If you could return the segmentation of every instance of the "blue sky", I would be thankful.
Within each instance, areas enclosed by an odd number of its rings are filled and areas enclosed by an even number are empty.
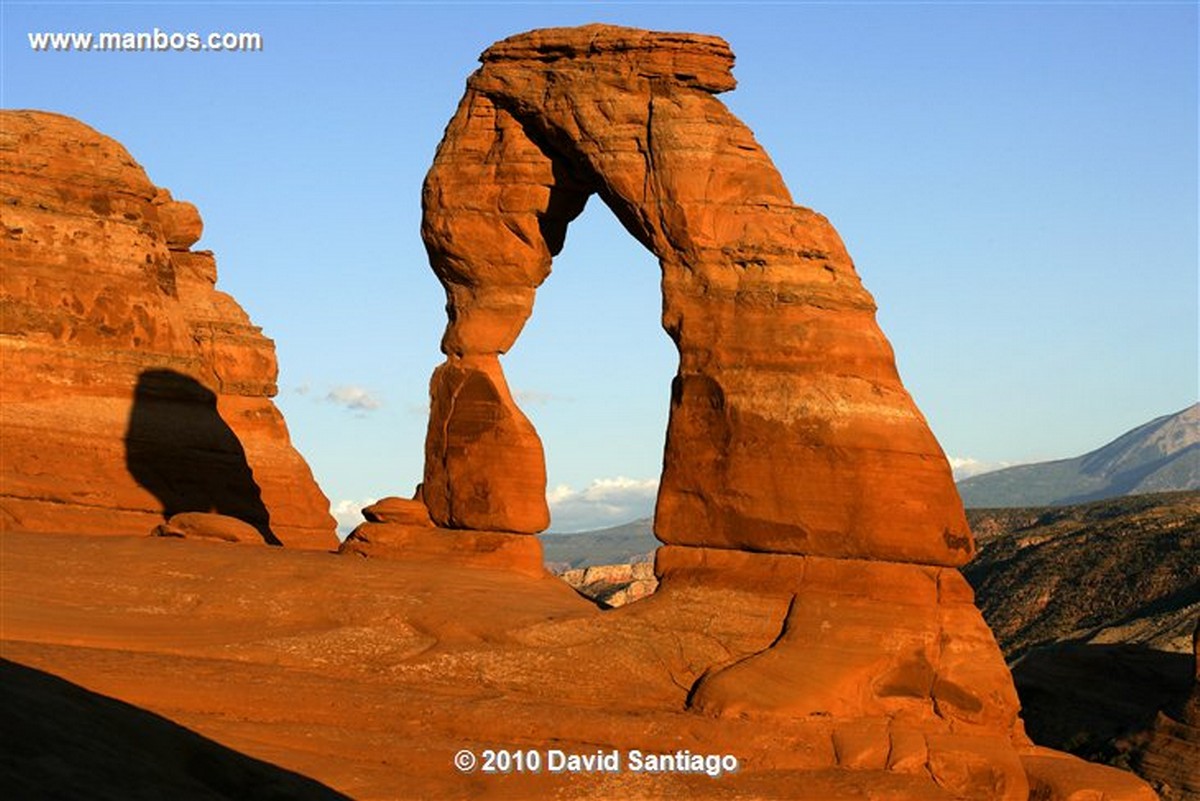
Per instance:
[[[1197,7],[1195,3],[367,3],[23,3],[3,3],[0,105],[69,113],[123,143],[157,183],[199,206],[207,227],[198,246],[216,251],[221,288],[233,294],[278,346],[281,407],[294,438],[335,507],[347,512],[382,494],[409,495],[421,476],[429,374],[439,361],[444,299],[418,238],[420,183],[479,53],[493,41],[531,28],[601,22],[717,34],[732,43],[739,88],[721,97],[766,147],[799,203],[825,213],[840,232],[880,308],[879,321],[895,347],[901,374],[946,451],[966,469],[1078,455],[1153,417],[1179,410],[1197,400]],[[504,362],[510,384],[545,441],[555,529],[609,525],[649,512],[661,457],[674,349],[659,326],[658,267],[596,200],[573,225],[528,326]],[[253,31],[263,34],[264,51],[249,53],[41,53],[30,50],[27,32],[148,30]]]

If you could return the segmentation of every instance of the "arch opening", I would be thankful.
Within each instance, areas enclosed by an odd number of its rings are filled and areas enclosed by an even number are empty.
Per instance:
[[[564,248],[553,258],[551,274],[539,288],[533,311],[514,347],[500,358],[516,402],[535,427],[543,443],[547,470],[547,493],[551,533],[603,529],[651,516],[662,466],[671,380],[678,368],[678,351],[661,327],[661,271],[656,258],[631,237],[602,203],[590,202],[582,214],[570,223]]]

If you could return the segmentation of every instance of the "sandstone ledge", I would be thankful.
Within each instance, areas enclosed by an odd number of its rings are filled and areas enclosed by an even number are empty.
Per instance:
[[[434,562],[441,564],[504,570],[535,577],[546,575],[541,542],[534,536],[509,533],[439,528],[428,525],[368,522],[359,525],[340,546],[339,553],[383,559],[397,559]]]

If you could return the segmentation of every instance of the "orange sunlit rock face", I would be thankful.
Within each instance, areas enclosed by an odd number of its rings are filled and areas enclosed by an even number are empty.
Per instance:
[[[3,111],[0,141],[3,237],[0,241],[2,325],[0,344],[3,383],[0,428],[4,456],[0,476],[0,525],[7,529],[105,534],[146,533],[174,513],[215,512],[249,522],[267,542],[303,547],[335,548],[334,521],[305,461],[291,446],[284,420],[272,402],[277,372],[274,347],[231,296],[215,289],[216,269],[212,252],[189,250],[202,234],[202,221],[196,208],[154,185],[123,146],[70,118],[42,112]]]
[[[734,88],[732,51],[717,37],[594,26],[536,31],[506,39],[485,51],[425,179],[423,234],[433,268],[447,290],[449,318],[442,345],[448,360],[434,378],[424,497],[438,524],[532,532],[548,524],[538,479],[544,472],[540,443],[506,391],[469,413],[459,409],[446,375],[485,362],[493,384],[500,385],[498,355],[514,345],[570,223],[595,194],[659,260],[663,274],[663,325],[678,346],[681,364],[670,393],[670,417],[655,531],[666,543],[772,552],[959,565],[974,549],[946,458],[898,377],[891,348],[875,322],[875,308],[836,232],[823,216],[793,203],[786,186],[751,132],[713,95]],[[454,442],[444,433],[465,417],[473,418],[471,443]],[[450,511],[469,505],[470,517]]]

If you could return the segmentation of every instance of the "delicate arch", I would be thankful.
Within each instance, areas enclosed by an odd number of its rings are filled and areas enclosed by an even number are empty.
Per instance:
[[[440,526],[533,533],[546,527],[545,470],[540,439],[508,392],[497,356],[515,343],[570,224],[594,192],[613,210],[626,229],[657,256],[663,273],[663,325],[679,349],[655,525],[660,540],[673,544],[960,565],[971,555],[971,538],[944,454],[899,379],[890,347],[874,320],[874,302],[862,285],[838,235],[822,215],[795,205],[765,151],[713,94],[733,88],[731,51],[720,38],[596,26],[522,33],[487,49],[446,132],[424,186],[422,233],[432,266],[446,290],[449,321],[441,345],[448,359],[434,373],[423,496]]]

